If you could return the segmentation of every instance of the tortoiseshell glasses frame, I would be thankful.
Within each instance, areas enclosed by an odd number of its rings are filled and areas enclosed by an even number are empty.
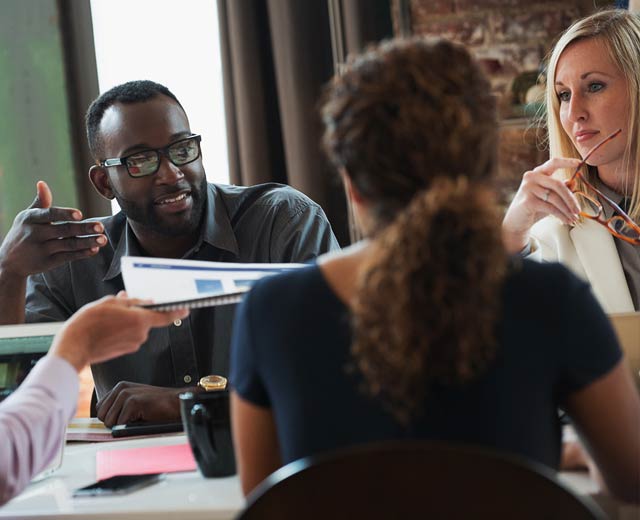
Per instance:
[[[598,149],[613,139],[623,131],[618,129],[602,141],[594,146],[584,157],[569,180],[564,183],[577,197],[581,204],[582,209],[579,215],[594,220],[607,228],[607,231],[618,238],[634,245],[640,245],[640,227],[614,202],[591,184],[587,180],[580,171],[592,154]],[[577,191],[577,185],[576,180],[579,176],[583,184],[598,195],[598,199],[582,191]],[[609,204],[617,214],[607,219],[603,217],[603,211],[602,202]]]

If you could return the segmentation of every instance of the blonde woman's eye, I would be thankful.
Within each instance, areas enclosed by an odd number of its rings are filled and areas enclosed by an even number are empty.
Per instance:
[[[570,100],[570,93],[567,91],[562,91],[557,93],[557,96],[561,103],[562,102],[566,102]]]
[[[597,92],[603,89],[605,85],[602,83],[596,82],[592,82],[594,83],[590,83],[588,88],[589,92]]]

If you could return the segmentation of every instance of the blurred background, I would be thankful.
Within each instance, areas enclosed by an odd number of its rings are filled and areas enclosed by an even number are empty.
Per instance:
[[[288,183],[322,204],[341,244],[346,245],[356,237],[341,187],[319,149],[321,127],[316,108],[322,87],[340,68],[349,53],[358,52],[369,43],[396,36],[440,35],[467,45],[480,60],[491,79],[500,111],[500,153],[498,183],[506,201],[524,173],[547,158],[544,129],[537,126],[546,54],[557,37],[572,21],[603,7],[628,8],[627,1],[570,0],[179,0],[2,0],[0,6],[0,239],[5,235],[17,213],[33,202],[36,180],[45,179],[52,188],[55,205],[77,207],[87,216],[103,216],[119,210],[97,195],[86,174],[93,162],[85,142],[84,115],[92,99],[117,84],[136,79],[151,79],[169,87],[185,107],[193,131],[201,134],[204,165],[210,182],[248,185],[268,181]],[[90,376],[85,376],[80,414],[87,414],[91,386]]]

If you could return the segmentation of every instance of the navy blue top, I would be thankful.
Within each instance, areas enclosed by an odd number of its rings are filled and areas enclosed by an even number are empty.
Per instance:
[[[273,409],[283,463],[321,452],[364,442],[407,438],[454,441],[486,446],[522,455],[556,468],[560,458],[561,432],[557,411],[567,396],[610,371],[618,362],[622,355],[609,322],[587,286],[559,264],[540,264],[525,260],[512,270],[505,283],[503,320],[498,329],[499,347],[491,368],[473,382],[457,387],[430,387],[424,405],[424,413],[408,427],[403,427],[377,402],[357,389],[363,378],[357,373],[347,373],[345,367],[350,361],[351,336],[348,310],[332,291],[316,265],[261,280],[247,295],[237,311],[232,346],[230,380],[238,395],[254,404]]]

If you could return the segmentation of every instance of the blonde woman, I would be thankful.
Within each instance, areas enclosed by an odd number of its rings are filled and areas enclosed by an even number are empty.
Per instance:
[[[504,218],[503,231],[508,251],[530,253],[533,258],[545,261],[559,261],[590,283],[596,297],[607,313],[638,310],[640,305],[640,230],[635,223],[640,216],[639,136],[640,68],[640,15],[623,10],[607,10],[575,22],[561,37],[553,50],[549,61],[546,92],[547,118],[551,160],[525,173],[519,189]],[[600,147],[581,165],[588,152],[618,130],[622,131]],[[579,166],[580,174],[573,175]],[[620,210],[627,212],[629,219]]]

